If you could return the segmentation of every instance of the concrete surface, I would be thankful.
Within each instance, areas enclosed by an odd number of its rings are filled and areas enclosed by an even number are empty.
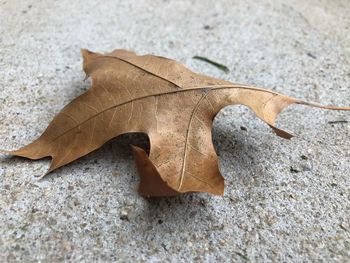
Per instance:
[[[113,262],[187,262],[191,261],[276,262],[350,262],[350,113],[325,111],[295,106],[284,112],[279,119],[279,126],[293,132],[297,137],[290,141],[278,138],[245,107],[229,107],[221,111],[215,122],[213,137],[220,160],[222,173],[226,179],[226,189],[223,197],[195,194],[156,200],[145,200],[135,192],[138,179],[128,143],[147,146],[147,138],[135,135],[115,139],[99,150],[53,173],[42,180],[36,179],[48,169],[49,160],[33,161],[0,155],[0,262],[7,262]],[[102,52],[125,47],[140,53],[152,53],[177,59],[196,71],[237,82],[262,86],[293,96],[326,104],[350,105],[350,4],[349,0],[271,1],[172,1],[67,1],[0,0],[0,148],[11,149],[18,148],[39,136],[53,117],[62,107],[88,87],[89,81],[84,83],[79,49],[83,47]],[[207,56],[226,65],[232,70],[227,74],[205,63],[191,59],[195,55]],[[328,123],[345,120],[349,123]]]

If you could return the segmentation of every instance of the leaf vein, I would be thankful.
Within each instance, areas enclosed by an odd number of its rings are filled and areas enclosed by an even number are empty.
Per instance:
[[[178,187],[178,191],[180,191],[183,184],[185,174],[187,157],[187,150],[189,142],[189,137],[193,119],[201,103],[206,97],[209,93],[210,90],[209,90],[204,94],[202,96],[197,103],[192,112],[191,115],[189,122],[188,128],[187,128],[185,144],[184,152],[183,157],[184,155],[182,166],[180,178]]]

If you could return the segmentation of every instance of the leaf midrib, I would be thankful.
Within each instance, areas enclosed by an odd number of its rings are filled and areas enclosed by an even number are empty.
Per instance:
[[[132,102],[144,99],[155,96],[167,95],[172,94],[178,93],[187,92],[198,90],[208,90],[210,91],[224,89],[244,89],[255,90],[269,93],[279,95],[281,95],[277,93],[272,91],[246,85],[240,84],[234,84],[230,85],[218,85],[200,86],[192,87],[187,89],[170,91],[161,93],[156,93],[143,96],[131,99],[115,105],[109,107],[95,114],[94,115],[78,124],[52,139],[52,141],[54,141],[67,133],[83,124],[94,118],[107,111],[112,109],[129,103]]]

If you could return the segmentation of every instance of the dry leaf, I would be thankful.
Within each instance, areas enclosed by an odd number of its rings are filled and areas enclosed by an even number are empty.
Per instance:
[[[177,62],[166,58],[150,55],[138,56],[133,52],[118,50],[105,55],[82,50],[84,72],[92,78],[92,86],[88,91],[71,102],[55,117],[46,130],[38,139],[23,148],[7,153],[32,159],[38,159],[49,156],[53,158],[48,173],[97,149],[109,140],[121,134],[133,132],[143,132],[149,136],[151,146],[149,156],[142,148],[132,147],[141,179],[139,191],[143,196],[166,196],[189,192],[206,192],[219,195],[224,193],[224,180],[219,171],[218,160],[212,141],[211,131],[213,119],[220,110],[227,105],[240,104],[248,106],[258,117],[264,121],[281,137],[292,138],[290,134],[274,126],[277,114],[290,104],[301,104],[328,109],[349,110],[350,108],[328,107],[312,104],[267,90],[250,86],[237,84],[194,73]]]

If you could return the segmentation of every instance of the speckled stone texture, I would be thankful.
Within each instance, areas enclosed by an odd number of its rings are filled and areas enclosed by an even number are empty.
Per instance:
[[[108,143],[99,150],[39,180],[48,168],[50,159],[34,161],[0,155],[0,262],[113,262],[220,262],[350,262],[350,112],[325,111],[298,106],[290,107],[280,115],[278,126],[297,135],[290,141],[279,138],[245,107],[236,106],[223,109],[214,121],[213,138],[220,160],[221,171],[226,180],[225,195],[220,197],[203,194],[189,194],[178,197],[146,200],[136,193],[138,178],[129,145],[131,143],[147,147],[147,138],[141,135],[121,136]],[[84,82],[79,49],[83,47],[104,53],[117,48],[131,49],[140,54],[151,53],[179,60],[195,71],[236,82],[260,86],[303,99],[333,105],[350,105],[350,2],[346,0],[329,0],[195,1],[84,1],[50,1],[0,0],[0,148],[15,149],[28,143],[40,135],[54,116],[65,105],[88,88],[89,81]],[[208,64],[191,58],[195,55],[205,56],[229,66],[231,72],[227,74]]]

